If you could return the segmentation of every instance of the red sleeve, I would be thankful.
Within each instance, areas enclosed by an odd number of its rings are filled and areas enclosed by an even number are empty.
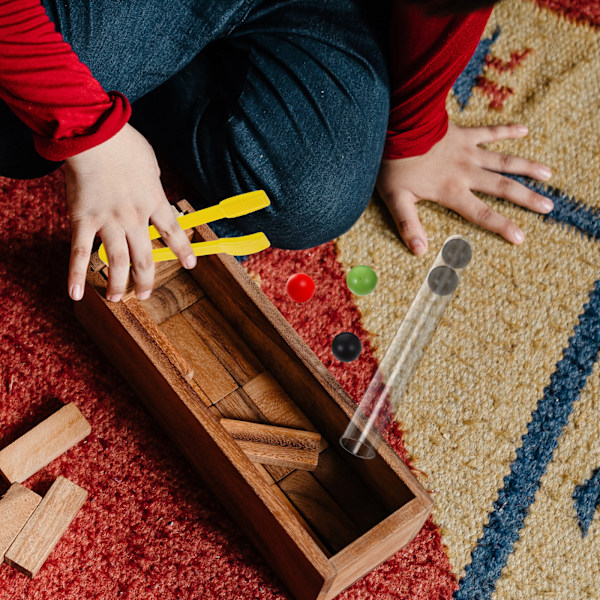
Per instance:
[[[106,92],[57,31],[38,0],[0,0],[0,97],[23,122],[33,130],[36,150],[45,158],[58,161],[95,146],[110,138],[125,125],[131,115],[131,107],[126,97],[117,92]]]
[[[492,9],[486,8],[467,15],[455,15],[447,17],[426,16],[418,6],[395,0],[393,8],[391,46],[391,111],[384,153],[386,159],[401,158],[424,154],[445,135],[449,124],[445,106],[446,97],[455,81],[467,64],[476,49]]]

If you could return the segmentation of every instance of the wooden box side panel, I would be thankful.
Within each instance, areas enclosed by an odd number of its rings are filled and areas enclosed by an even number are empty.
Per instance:
[[[90,335],[134,388],[150,412],[161,425],[256,546],[293,594],[301,600],[312,600],[327,590],[335,572],[323,553],[282,501],[271,492],[261,476],[233,440],[230,440],[201,399],[197,398],[179,371],[170,363],[159,347],[143,340],[145,331],[134,331],[140,326],[124,302],[113,304],[105,301],[89,283],[91,281],[102,287],[97,275],[90,273],[84,296],[75,306],[76,315]]]

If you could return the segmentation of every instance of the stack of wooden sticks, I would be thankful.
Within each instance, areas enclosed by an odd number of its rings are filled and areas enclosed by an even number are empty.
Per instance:
[[[0,559],[32,578],[36,575],[87,499],[87,492],[76,484],[61,476],[57,478],[43,498],[21,483],[88,436],[91,431],[90,425],[75,405],[71,402],[0,451],[0,475],[11,486],[0,501]]]

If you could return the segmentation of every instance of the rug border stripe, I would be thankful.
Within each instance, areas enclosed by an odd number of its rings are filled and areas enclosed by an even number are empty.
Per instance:
[[[539,402],[511,468],[511,472],[504,480],[504,486],[500,491],[482,535],[472,554],[472,562],[466,566],[466,571],[454,596],[455,600],[489,600],[509,556],[512,552],[541,480],[553,455],[575,402],[579,397],[598,357],[600,342],[600,280],[597,280],[582,314],[561,360],[551,378],[550,385],[544,389],[544,396]]]

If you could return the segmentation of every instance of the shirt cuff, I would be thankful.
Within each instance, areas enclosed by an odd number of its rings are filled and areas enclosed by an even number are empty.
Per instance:
[[[95,126],[91,128],[84,134],[57,139],[47,137],[34,133],[34,145],[36,150],[42,157],[52,161],[61,161],[98,145],[109,139],[124,127],[131,115],[131,106],[127,98],[119,92],[113,91],[108,93],[113,105],[104,113]]]
[[[433,123],[424,124],[408,130],[399,132],[393,131],[388,131],[384,147],[383,159],[397,159],[423,155],[429,151],[434,145],[444,137],[447,132],[449,123],[447,114],[444,109],[443,114]]]

